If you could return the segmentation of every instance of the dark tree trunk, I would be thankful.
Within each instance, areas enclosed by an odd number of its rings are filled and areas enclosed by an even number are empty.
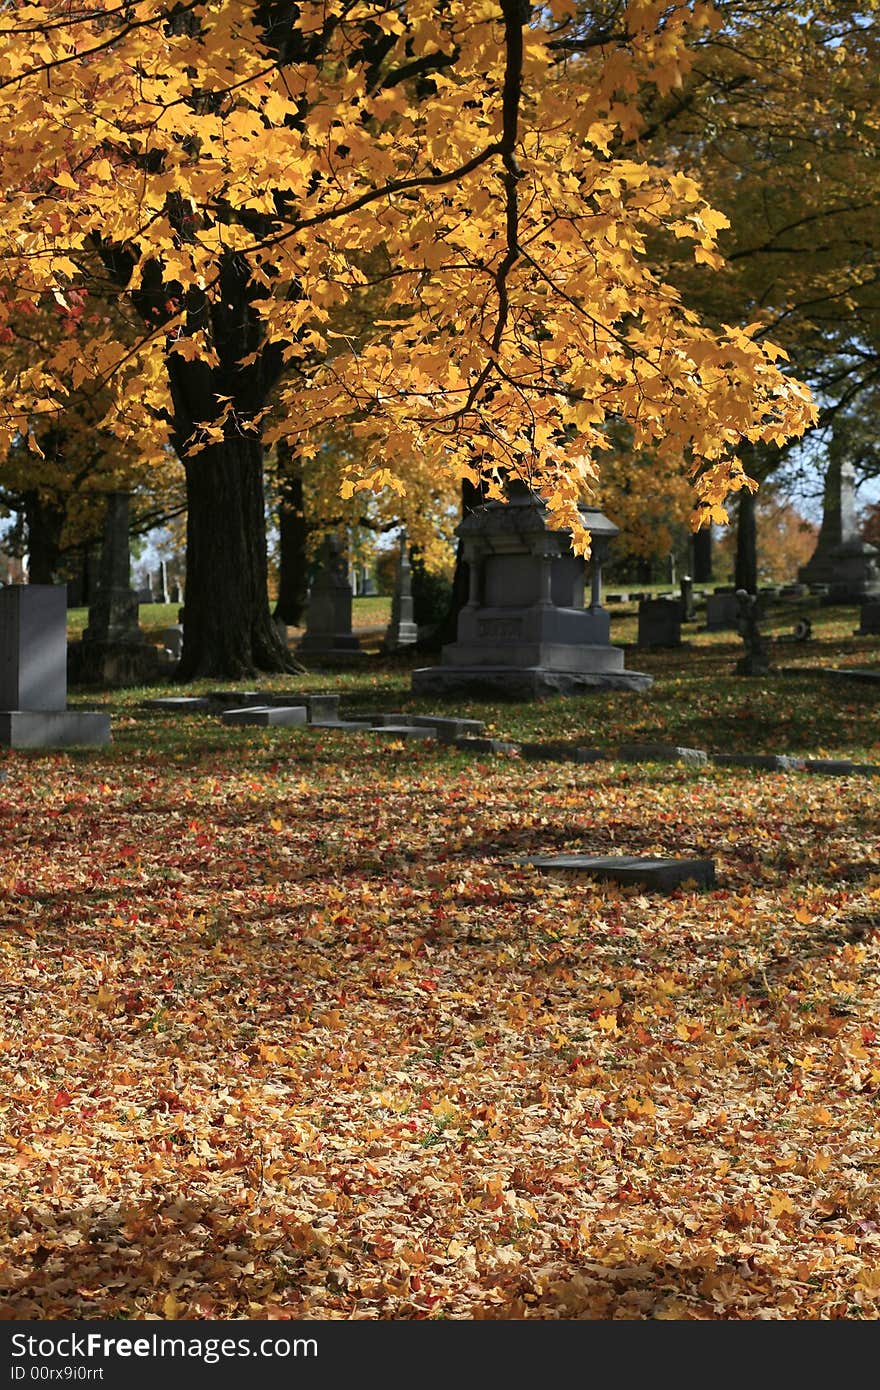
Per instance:
[[[65,518],[64,510],[40,495],[35,489],[24,492],[25,521],[27,530],[28,574],[30,583],[46,585],[54,584],[57,579],[61,553],[60,540]]]
[[[713,578],[712,531],[710,526],[701,529],[693,534],[692,541],[692,576],[695,582],[700,583],[712,582]]]
[[[751,594],[756,594],[758,585],[757,564],[757,543],[755,497],[748,489],[744,488],[739,492],[736,542],[735,585]]]
[[[291,664],[269,615],[263,483],[263,448],[260,439],[239,437],[213,444],[185,462],[187,489],[187,564],[183,650],[177,678],[187,680],[200,676],[245,677],[259,672],[291,669]]]
[[[286,444],[280,442],[278,448],[279,472],[279,496],[278,513],[279,535],[279,572],[278,595],[274,615],[288,625],[297,626],[302,622],[308,596],[308,572],[306,556],[306,545],[308,529],[304,512],[302,466]]]

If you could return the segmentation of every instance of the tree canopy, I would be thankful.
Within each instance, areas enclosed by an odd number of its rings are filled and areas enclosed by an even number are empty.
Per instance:
[[[666,159],[652,164],[634,145],[650,93],[673,94],[688,76],[695,43],[719,22],[710,4],[632,1],[582,12],[573,3],[369,3],[359,0],[97,4],[8,4],[0,21],[0,144],[4,165],[2,312],[78,294],[112,297],[137,336],[120,335],[115,315],[95,331],[60,342],[38,362],[2,364],[5,442],[64,410],[72,390],[99,389],[109,397],[101,427],[130,439],[146,420],[162,421],[187,470],[190,532],[184,668],[191,672],[277,662],[276,640],[255,613],[265,606],[265,547],[260,524],[262,446],[282,438],[305,460],[329,425],[345,432],[355,446],[338,479],[344,497],[358,489],[406,491],[408,460],[446,484],[487,479],[490,496],[517,474],[545,497],[554,524],[571,526],[578,546],[587,546],[575,506],[594,486],[610,423],[627,422],[636,446],[689,462],[705,520],[724,517],[723,498],[743,484],[740,442],[782,443],[815,419],[809,394],[779,363],[784,354],[762,335],[763,323],[703,321],[668,278],[652,248],[665,235],[688,243],[702,278],[720,264],[715,241],[726,220],[709,206],[692,176]],[[218,542],[241,580],[222,606],[240,612],[238,649],[219,652],[203,573]],[[338,321],[381,287],[382,310],[353,342]]]

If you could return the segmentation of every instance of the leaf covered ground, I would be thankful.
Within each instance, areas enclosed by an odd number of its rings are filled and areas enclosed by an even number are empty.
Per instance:
[[[148,715],[132,693],[105,698],[115,714],[113,747],[94,752],[3,755],[0,791],[0,858],[2,1313],[11,1318],[876,1318],[880,1308],[880,819],[877,779],[661,765],[539,764],[343,733],[223,728],[215,718]],[[734,680],[723,643],[700,653],[700,701],[678,654],[651,657],[659,680],[649,696],[481,708],[500,733],[598,744],[650,728],[680,742],[683,720],[711,747],[750,727],[762,751],[856,752],[880,760],[877,695],[836,690],[814,677]],[[586,880],[544,877],[514,862],[521,854],[571,850],[713,856],[718,890],[661,896]],[[313,688],[345,685],[352,703],[392,708],[409,702],[401,664],[370,675],[309,679]],[[767,747],[761,712],[791,707],[791,741]],[[855,661],[828,634],[823,647],[830,664]]]

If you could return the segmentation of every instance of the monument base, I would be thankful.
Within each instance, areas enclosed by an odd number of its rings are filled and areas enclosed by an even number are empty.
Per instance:
[[[605,690],[647,690],[653,683],[653,678],[647,673],[623,670],[593,671],[569,671],[544,667],[518,668],[496,666],[462,667],[444,666],[415,669],[412,674],[412,694],[445,697],[485,695],[497,699],[526,700],[542,699],[557,694],[585,694]]]
[[[130,641],[82,640],[68,646],[68,679],[75,684],[94,684],[106,687],[119,687],[155,684],[168,669],[168,662],[164,661],[158,649],[143,639]]]
[[[102,747],[110,743],[110,715],[106,713],[65,710],[61,711],[0,711],[0,746],[18,748]]]

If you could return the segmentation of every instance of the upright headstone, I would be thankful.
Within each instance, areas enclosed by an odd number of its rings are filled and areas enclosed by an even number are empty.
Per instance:
[[[706,597],[706,631],[717,631],[736,628],[739,616],[739,609],[735,593],[733,590],[712,593]]]
[[[392,602],[391,619],[384,638],[384,647],[388,652],[416,643],[418,636],[418,629],[413,619],[413,602],[411,582],[411,570],[406,532],[402,529],[399,544],[400,551],[397,577]]]
[[[18,747],[102,746],[110,740],[110,719],[108,714],[67,710],[66,585],[12,585],[0,589],[0,746]]]
[[[637,646],[642,647],[676,647],[681,645],[681,606],[677,600],[655,598],[640,601],[638,609],[638,627]]]
[[[130,553],[129,530],[130,494],[115,491],[107,496],[97,591],[89,608],[89,622],[84,634],[84,640],[98,642],[142,642],[144,638],[138,623],[138,602],[136,593],[130,588]]]
[[[175,581],[171,584],[169,592],[169,597],[168,601],[172,604],[178,604],[181,600],[181,591],[179,583]]]
[[[89,608],[89,621],[81,642],[70,646],[69,667],[72,678],[85,683],[97,683],[112,686],[144,683],[158,676],[160,660],[158,649],[148,643],[138,623],[138,596],[130,587],[129,511],[130,494],[123,492],[114,492],[107,495],[107,500],[97,589]]]
[[[163,559],[154,575],[153,596],[154,601],[158,603],[165,604],[170,602],[168,586],[167,564]]]
[[[305,632],[297,647],[297,651],[304,659],[325,663],[339,661],[343,663],[361,658],[365,655],[352,631],[352,592],[343,542],[340,537],[331,534],[322,544],[318,573],[309,593]]]
[[[585,607],[586,562],[572,551],[570,533],[549,528],[546,506],[520,481],[510,485],[507,502],[490,502],[468,514],[457,528],[469,573],[470,597],[458,616],[457,641],[442,648],[441,665],[413,671],[413,693],[440,694],[488,693],[503,698],[539,698],[548,694],[604,688],[645,689],[653,683],[650,675],[624,670],[624,650],[610,644],[610,616],[601,603],[601,565],[607,545],[618,530],[598,509],[580,507],[581,520],[591,535],[590,607]]]

